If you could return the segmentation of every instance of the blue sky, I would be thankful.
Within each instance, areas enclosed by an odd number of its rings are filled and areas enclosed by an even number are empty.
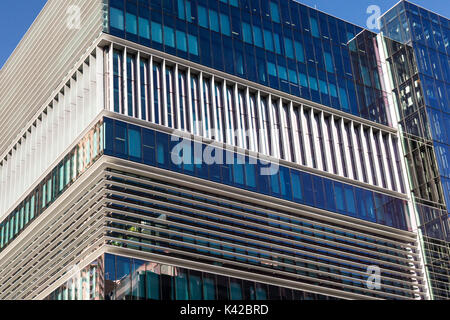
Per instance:
[[[0,66],[2,66],[11,54],[44,5],[47,0],[0,0],[0,39],[2,44],[0,48]],[[298,1],[340,18],[354,23],[358,25],[365,26],[369,15],[365,12],[370,5],[377,5],[381,7],[381,11],[384,12],[396,4],[399,0],[300,0]],[[448,0],[411,0],[415,3],[450,18],[450,6]]]

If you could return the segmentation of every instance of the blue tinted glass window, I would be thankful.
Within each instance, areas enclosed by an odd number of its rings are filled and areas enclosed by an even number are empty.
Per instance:
[[[124,14],[122,10],[115,8],[111,7],[110,10],[110,17],[111,21],[110,23],[111,27],[121,30],[124,30]]]
[[[303,198],[305,201],[305,203],[311,206],[315,205],[314,204],[314,196],[313,191],[312,178],[310,174],[302,173],[302,183],[303,189],[304,195],[303,193]]]
[[[330,82],[329,87],[329,88],[331,96],[336,98],[338,97],[336,85],[335,84],[331,84]]]
[[[177,30],[176,33],[176,35],[177,49],[186,52],[187,50],[187,43],[186,36],[185,32],[184,32]]]
[[[369,190],[364,190],[364,203],[366,207],[368,219],[373,222],[376,222],[375,205],[374,203],[373,192],[367,191]]]
[[[280,190],[279,175],[277,174],[272,174],[274,175],[270,175],[269,177],[271,189],[272,194],[275,195],[279,196],[280,194]]]
[[[295,84],[298,84],[298,75],[296,70],[289,69],[289,81]]]
[[[324,56],[325,60],[326,70],[331,73],[334,73],[334,66],[332,58],[331,53],[327,52],[324,52]]]
[[[342,184],[334,182],[334,187],[336,202],[337,208],[341,213],[346,211],[345,201],[345,197],[343,188]]]
[[[166,134],[160,133],[158,131],[157,136],[156,155],[157,163],[162,166],[164,166],[168,165],[167,161],[168,163],[167,157],[169,153],[168,150],[168,139]]]
[[[290,176],[290,171],[288,168],[284,167],[280,167],[280,176],[281,194],[284,199],[292,200],[292,197],[291,183]]]
[[[235,157],[235,162],[233,166],[234,181],[236,185],[243,186],[244,184],[244,165],[242,164],[237,163],[236,159]]]
[[[294,201],[301,202],[303,198],[303,194],[302,190],[301,179],[300,175],[297,171],[291,170],[292,187],[293,197]]]
[[[139,17],[139,36],[146,39],[150,39],[150,33],[149,20],[145,18]]]
[[[178,18],[185,20],[186,16],[185,9],[185,0],[178,0]]]
[[[183,167],[186,173],[190,174],[195,172],[194,169],[194,151],[192,145],[192,143],[188,143],[183,149],[183,158],[184,160]]]
[[[210,8],[209,13],[209,18],[210,26],[211,30],[218,32],[219,32],[219,19],[218,14],[215,10],[211,10]]]
[[[194,161],[196,173],[196,175],[200,176],[200,177],[208,179],[208,167],[204,161],[203,160],[203,155],[204,145],[196,143],[194,143]]]
[[[154,41],[158,43],[162,43],[162,28],[161,24],[157,23],[152,21],[151,26],[152,41]]]
[[[323,179],[324,185],[325,194],[326,202],[326,209],[330,211],[336,212],[335,196],[334,192],[333,183],[332,181],[327,179]]]
[[[189,277],[190,300],[201,300],[202,298],[202,292],[201,275],[193,272],[190,272]]]
[[[170,27],[166,26],[164,26],[164,43],[166,46],[175,47],[175,40],[174,29]]]
[[[224,14],[220,14],[221,32],[226,35],[229,36],[231,35],[230,21],[228,16]]]
[[[317,92],[318,88],[317,78],[313,77],[314,76],[309,76],[309,81],[310,87],[312,90],[316,90]]]
[[[278,5],[277,3],[271,1],[270,4],[270,9],[272,20],[275,22],[280,23],[280,15]]]
[[[243,22],[242,24],[243,32],[243,38],[244,42],[251,44],[253,43],[252,35],[252,31],[251,26],[247,23]]]
[[[294,48],[292,39],[286,38],[284,38],[285,45],[286,55],[288,58],[294,59]]]
[[[345,186],[344,188],[345,192],[345,197],[346,201],[347,209],[351,216],[352,215],[356,215],[356,209],[354,192],[354,188],[349,186]]]
[[[303,73],[299,73],[300,78],[300,82],[301,86],[306,87],[306,88],[309,87],[308,82],[307,76]]]
[[[115,144],[115,154],[120,157],[126,157],[128,156],[128,152],[127,133],[127,129],[126,124],[121,123],[119,122],[115,122],[115,140],[114,138]]]
[[[282,54],[281,49],[280,36],[276,33],[272,34],[274,35],[274,39],[275,51],[277,54]]]
[[[137,18],[135,14],[129,13],[127,11],[126,16],[126,30],[128,33],[137,34]]]
[[[279,73],[279,77],[284,80],[288,80],[287,73],[287,71],[285,67],[281,66],[278,67]]]
[[[189,34],[188,37],[189,53],[194,55],[198,55],[198,39],[196,36]]]
[[[143,141],[143,145],[149,147],[154,147],[155,143],[155,137],[154,132],[155,131],[151,130],[144,129],[143,131],[143,135],[142,139]]]
[[[192,6],[190,1],[188,0],[186,2],[186,18],[188,22],[192,22],[192,17],[193,19],[192,12]]]
[[[304,49],[302,43],[301,43],[297,41],[294,42],[295,46],[296,56],[297,61],[302,62],[304,62]]]
[[[236,72],[241,75],[245,74],[244,73],[244,65],[243,56],[241,51],[236,50],[235,53],[236,61],[235,59],[236,67]]]
[[[341,107],[346,110],[349,110],[348,95],[346,89],[343,87],[339,86],[339,91]]]
[[[313,17],[310,17],[311,31],[313,37],[319,37],[319,29],[317,19]]]
[[[247,187],[254,188],[256,187],[255,167],[257,167],[253,164],[247,163],[245,165],[245,169],[246,183]]]
[[[135,129],[129,128],[128,133],[129,149],[129,153],[130,157],[139,158],[141,158],[141,133],[139,129],[137,128]]]
[[[146,164],[153,165],[155,161],[155,151],[154,147],[155,143],[154,131],[150,130],[143,130],[143,135],[142,139],[143,145],[143,155],[144,163]]]
[[[114,146],[113,145],[114,134],[112,133],[114,132],[113,121],[110,119],[105,118],[104,122],[105,130],[104,128],[105,136],[105,151],[104,149],[105,154],[107,154],[112,155]]]
[[[268,62],[268,73],[269,75],[277,77],[277,70],[276,65],[270,62]]]
[[[205,28],[209,28],[208,17],[207,10],[206,8],[202,6],[198,6],[198,13],[199,25]]]
[[[147,291],[146,295],[148,299],[155,300],[159,300],[160,298],[160,275],[147,270],[146,275],[146,281]]]
[[[176,299],[179,300],[187,300],[189,299],[188,288],[187,276],[186,271],[178,269],[177,274],[175,279],[176,295]]]
[[[261,28],[257,27],[258,26],[253,26],[253,32],[254,40],[254,44],[259,47],[264,48],[263,39]]]
[[[265,46],[266,50],[273,51],[274,51],[274,44],[272,34],[272,32],[268,30],[264,30],[264,38]]]
[[[315,201],[315,205],[319,208],[325,209],[326,206],[325,195],[323,187],[323,180],[322,178],[317,176],[313,176],[314,196]]]
[[[215,280],[213,276],[207,275],[206,274],[203,278],[203,288],[204,300],[215,300],[216,296],[216,292],[215,288],[216,288],[215,284]]]
[[[319,80],[319,82],[320,92],[324,94],[328,94],[328,86],[326,82],[322,80]]]
[[[232,279],[230,281],[230,299],[233,300],[241,300],[243,299],[242,290],[242,280]]]

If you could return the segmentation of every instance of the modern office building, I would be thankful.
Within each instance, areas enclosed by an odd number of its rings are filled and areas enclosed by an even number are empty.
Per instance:
[[[424,248],[426,267],[430,283],[432,296],[438,299],[450,299],[449,277],[450,273],[450,229],[449,224],[450,202],[450,69],[450,53],[449,43],[450,35],[450,20],[405,1],[400,3],[386,13],[381,19],[383,35],[403,44],[393,42],[387,46],[388,58],[392,76],[391,81],[393,86],[404,152],[409,172],[411,191]]]
[[[148,299],[163,300],[446,299],[450,297],[449,250],[449,126],[448,85],[450,21],[403,0],[383,17],[380,35],[290,0],[49,0],[0,73],[0,299],[53,299],[57,300]]]

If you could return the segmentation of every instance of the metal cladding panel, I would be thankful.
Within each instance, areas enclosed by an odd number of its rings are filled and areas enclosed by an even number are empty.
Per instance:
[[[3,154],[25,128],[32,118],[54,94],[57,87],[66,76],[88,47],[100,36],[102,29],[102,0],[76,0],[68,2],[56,0],[49,0],[13,53],[0,71],[0,111],[2,115],[0,119],[0,154]],[[76,14],[79,9],[80,18],[79,25]]]

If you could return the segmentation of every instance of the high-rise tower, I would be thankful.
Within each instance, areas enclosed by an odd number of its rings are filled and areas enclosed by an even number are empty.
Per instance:
[[[395,74],[394,46],[412,53],[409,45],[388,34],[389,39],[291,0],[81,0],[65,1],[49,0],[0,73],[0,240],[0,299],[162,299],[166,300],[239,299],[423,299],[448,297],[448,293],[434,293],[435,281],[427,248],[435,237],[422,231],[425,223],[417,213],[422,202],[417,200],[417,189],[409,177],[428,169],[412,164],[405,143],[404,115],[395,110],[405,95]]]

